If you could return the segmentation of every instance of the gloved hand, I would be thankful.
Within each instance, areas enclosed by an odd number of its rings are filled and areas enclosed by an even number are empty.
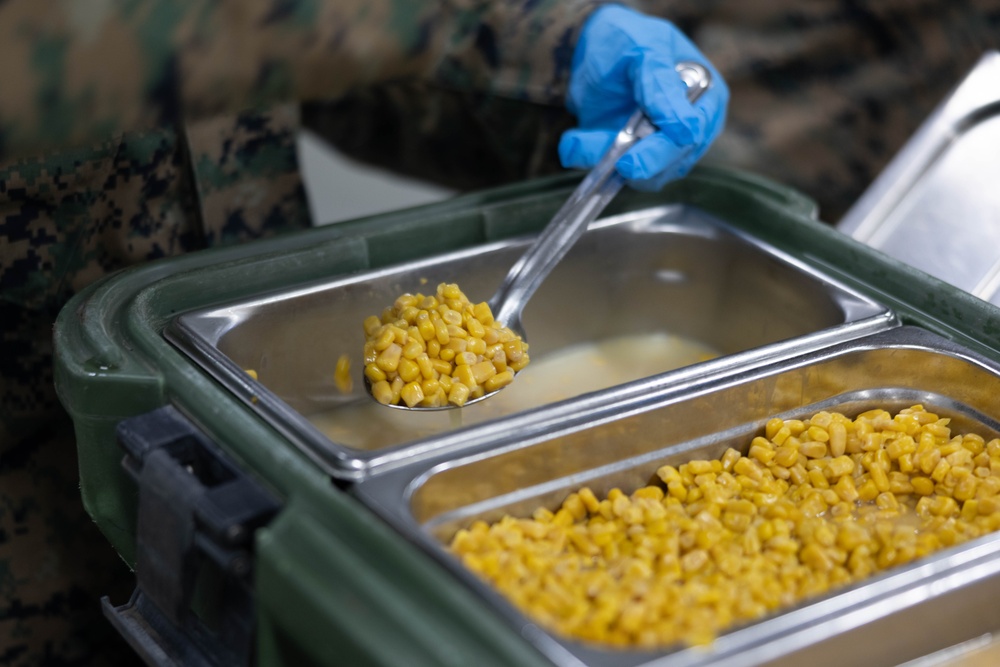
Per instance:
[[[645,15],[619,5],[609,5],[597,9],[586,22],[574,52],[566,107],[578,118],[579,127],[565,132],[560,140],[559,153],[563,167],[589,169],[597,163],[636,108],[641,107],[658,131],[640,141],[617,161],[616,170],[632,187],[644,190],[657,190],[669,181],[686,175],[722,130],[730,92],[722,78],[701,52],[670,22]],[[676,63],[687,60],[704,64],[712,75],[712,85],[693,106],[687,101],[685,85],[674,68]]]

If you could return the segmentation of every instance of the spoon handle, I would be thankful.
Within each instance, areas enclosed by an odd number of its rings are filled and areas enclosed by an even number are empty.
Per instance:
[[[635,112],[617,135],[608,151],[582,181],[545,227],[535,241],[511,268],[502,284],[490,302],[496,319],[521,333],[520,315],[524,306],[544,280],[623,186],[624,180],[615,170],[616,161],[637,141],[657,130],[640,109]],[[675,69],[688,87],[687,98],[694,103],[711,84],[711,75],[703,65],[690,62],[680,62]]]

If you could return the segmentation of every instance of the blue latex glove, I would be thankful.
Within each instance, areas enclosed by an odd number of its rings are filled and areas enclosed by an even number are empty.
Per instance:
[[[686,175],[722,130],[730,92],[721,76],[687,37],[670,22],[645,15],[619,5],[609,5],[597,9],[586,22],[574,53],[566,107],[578,118],[579,127],[565,132],[560,140],[559,153],[563,167],[589,169],[597,163],[636,108],[641,107],[658,131],[639,142],[617,161],[616,169],[632,187],[644,190],[657,190],[669,181]],[[685,85],[673,67],[680,61],[693,61],[706,65],[712,76],[712,85],[693,106],[687,101]]]

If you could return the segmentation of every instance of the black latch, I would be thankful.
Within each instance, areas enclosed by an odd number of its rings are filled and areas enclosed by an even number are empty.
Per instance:
[[[252,659],[255,610],[251,576],[254,531],[269,521],[281,507],[277,500],[256,482],[243,474],[223,452],[171,405],[120,423],[116,434],[126,453],[122,464],[139,485],[136,567],[137,587],[130,602],[114,608],[105,597],[103,603],[106,616],[147,663],[154,665],[248,665]]]

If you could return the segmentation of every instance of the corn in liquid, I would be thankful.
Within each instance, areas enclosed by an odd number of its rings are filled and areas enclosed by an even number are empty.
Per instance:
[[[556,634],[614,646],[652,648],[680,642],[705,645],[730,625],[751,621],[770,612],[1000,528],[1000,438],[988,442],[974,434],[952,436],[948,422],[918,405],[891,415],[883,410],[870,410],[852,420],[838,413],[819,412],[807,420],[769,420],[763,436],[754,438],[746,455],[729,448],[720,460],[693,460],[677,467],[663,466],[656,473],[662,483],[641,488],[630,495],[614,488],[601,500],[587,487],[569,495],[557,511],[540,508],[529,518],[505,517],[491,526],[481,521],[457,532],[449,547],[468,567],[491,583],[526,614]]]
[[[383,404],[404,403],[408,406],[439,407],[450,403],[460,407],[467,401],[497,390],[512,382],[515,374],[529,364],[528,345],[508,328],[495,321],[488,303],[472,304],[456,284],[441,283],[435,295],[403,294],[379,316],[365,318],[364,372],[372,386],[372,395]]]

